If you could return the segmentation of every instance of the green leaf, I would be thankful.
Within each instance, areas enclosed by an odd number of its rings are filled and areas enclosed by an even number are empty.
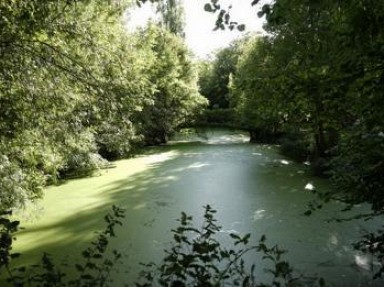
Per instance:
[[[245,24],[241,24],[237,26],[238,31],[243,32],[246,28]]]
[[[204,6],[204,10],[207,12],[213,12],[214,11],[212,7],[209,3],[206,3]]]
[[[240,240],[241,238],[238,234],[232,233],[229,234],[231,238]]]

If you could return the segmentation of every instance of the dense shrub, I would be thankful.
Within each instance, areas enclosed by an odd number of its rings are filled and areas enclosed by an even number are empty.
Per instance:
[[[9,160],[8,156],[4,155],[0,155],[0,199],[1,207],[6,209],[23,206],[26,202],[39,196],[43,193],[42,186],[46,183],[46,178],[42,172],[31,168],[22,168],[17,164]]]

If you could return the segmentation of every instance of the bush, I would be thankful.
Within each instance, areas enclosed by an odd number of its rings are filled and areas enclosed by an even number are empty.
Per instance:
[[[85,132],[70,136],[69,134],[65,140],[65,145],[61,151],[63,155],[65,162],[63,166],[60,170],[60,176],[71,177],[85,176],[90,175],[96,170],[106,165],[107,161],[100,156],[97,152],[97,146],[95,142],[94,135],[89,131],[84,131]]]
[[[0,155],[0,200],[1,208],[7,209],[11,208],[24,206],[27,201],[42,196],[43,188],[46,178],[43,173],[31,168],[24,168],[9,159],[9,157],[5,155]]]
[[[384,185],[384,135],[381,127],[363,127],[357,124],[348,130],[342,137],[337,147],[334,152],[335,154],[331,161],[331,169],[330,173],[332,181],[336,187],[340,198],[352,206],[359,203],[368,202],[371,206],[372,210],[380,214],[384,214],[384,199],[383,195]]]

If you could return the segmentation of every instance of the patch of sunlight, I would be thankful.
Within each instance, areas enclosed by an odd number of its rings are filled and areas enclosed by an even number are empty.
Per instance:
[[[336,235],[332,234],[334,235],[331,235],[328,241],[329,244],[332,245],[338,245],[339,241]]]
[[[312,164],[308,161],[306,161],[305,160],[304,165],[310,166]]]
[[[355,254],[354,257],[354,261],[355,263],[358,267],[368,271],[372,270],[372,260],[371,256],[370,256],[366,254]]]
[[[176,181],[179,179],[175,176],[168,176],[160,178],[163,180],[161,181]]]
[[[141,203],[136,205],[131,209],[135,210],[139,210],[144,209],[147,207],[147,203],[145,202],[143,203]]]
[[[305,187],[305,191],[306,190],[312,191],[315,190],[315,186],[311,183],[307,183]]]
[[[267,212],[263,209],[260,209],[255,211],[254,210],[253,219],[255,221],[259,220],[265,217],[265,212]]]
[[[252,155],[262,156],[262,154],[260,153],[252,153]]]
[[[234,229],[229,229],[231,230],[222,230],[218,232],[222,233],[233,234],[231,233],[235,234],[238,234],[239,232],[238,231]]]
[[[168,151],[170,152],[166,152],[157,154],[149,155],[150,156],[146,157],[146,161],[151,164],[155,163],[159,163],[167,161],[172,159],[176,157],[179,154],[175,151]]]
[[[198,169],[206,166],[210,166],[210,164],[197,162],[195,163],[194,163],[188,166],[187,168],[190,169]]]
[[[161,186],[161,184],[167,183],[171,181],[177,181],[178,179],[178,177],[171,175],[167,176],[164,176],[153,179],[151,182],[152,183],[156,186],[159,187]],[[143,189],[143,191],[149,189],[146,187],[141,189]],[[139,190],[140,192],[140,189]]]
[[[190,169],[199,169],[206,166],[210,166],[212,165],[207,163],[195,162],[197,163],[192,163],[191,165],[179,168],[176,168],[171,171],[174,173],[178,173],[183,172]]]
[[[285,160],[280,160],[280,163],[285,165],[289,165],[291,163],[289,161]]]
[[[23,220],[22,226],[29,232],[20,232],[18,239],[15,243],[15,247],[18,251],[37,250],[52,245],[60,245],[60,242],[71,242],[76,241],[79,245],[83,242],[89,242],[94,236],[93,232],[95,227],[92,223],[87,224],[80,233],[75,227],[63,227],[63,224],[72,220],[75,214],[80,214],[79,217],[92,214],[92,218],[102,219],[106,213],[109,206],[116,202],[114,198],[115,194],[127,192],[134,198],[136,193],[139,195],[141,191],[146,191],[146,187],[138,187],[133,184],[129,184],[129,179],[150,169],[153,162],[163,162],[177,156],[178,152],[167,152],[158,154],[146,156],[140,156],[124,160],[114,161],[114,168],[103,169],[100,176],[90,177],[70,180],[58,186],[50,186],[45,189],[45,197],[35,205],[30,207],[34,210],[40,210],[35,215]],[[166,177],[161,180],[164,181],[175,180],[175,177]],[[28,217],[28,209],[24,214]],[[126,185],[121,183],[127,181]]]
[[[23,222],[27,220],[32,221],[36,220],[41,217],[40,215],[43,211],[44,213],[44,208],[39,201],[34,201],[36,202],[27,202],[25,207],[23,208],[18,209],[14,209],[13,214],[13,216],[19,220],[23,221]]]
[[[216,136],[214,136],[208,140],[208,144],[219,144],[238,143],[244,143],[249,142],[249,137],[245,135],[241,134],[238,134],[234,135]]]
[[[51,246],[59,245],[63,242],[76,242],[81,241],[90,242],[94,237],[94,232],[79,233],[75,233],[70,231],[66,231],[60,226],[55,227],[49,226],[43,226],[39,225],[39,229],[35,230],[26,229],[26,232],[22,231],[17,234],[17,241],[15,241],[14,249],[22,253],[33,250],[38,246],[42,244],[45,246],[53,245]],[[22,241],[22,244],[18,243]],[[60,236],[57,235],[60,234]]]
[[[186,152],[182,154],[184,155],[182,156],[188,156],[186,157],[190,156],[188,157],[193,156],[202,155],[202,153],[200,152]]]

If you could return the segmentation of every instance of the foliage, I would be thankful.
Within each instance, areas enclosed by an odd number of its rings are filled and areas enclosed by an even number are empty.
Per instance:
[[[383,92],[382,88],[384,56],[383,51],[384,30],[381,22],[384,18],[384,3],[375,1],[328,1],[278,0],[263,5],[258,14],[267,20],[265,28],[269,35],[249,41],[240,57],[231,84],[231,99],[235,109],[238,123],[257,134],[281,132],[288,135],[282,142],[282,150],[301,160],[310,159],[315,172],[329,175],[335,187],[332,192],[320,195],[321,200],[337,199],[347,203],[349,208],[361,203],[369,203],[372,209],[372,215],[382,215],[384,211],[383,191],[384,143]],[[383,258],[381,230],[377,235],[371,236],[375,245],[374,252],[379,258]],[[367,249],[362,245],[356,245],[362,250]],[[251,4],[258,4],[257,0]]]
[[[19,1],[0,3],[2,27],[0,49],[0,61],[2,69],[0,71],[0,151],[5,168],[17,175],[2,190],[2,197],[8,199],[1,202],[2,208],[9,208],[22,205],[25,201],[40,196],[43,184],[47,181],[54,182],[61,173],[67,173],[74,170],[88,171],[104,163],[98,158],[94,126],[90,124],[90,113],[87,104],[104,93],[102,89],[110,79],[102,75],[107,64],[101,67],[95,55],[105,54],[105,50],[101,45],[104,33],[108,29],[100,30],[106,21],[112,22],[119,14],[122,8],[97,1],[46,1],[42,4],[37,1]],[[2,173],[1,182],[8,181]]]
[[[307,160],[310,153],[310,150],[308,140],[306,140],[304,135],[302,134],[297,134],[289,133],[287,134],[281,138],[280,143],[280,149],[281,153],[290,157],[294,159],[298,162],[303,162]]]
[[[0,187],[2,191],[0,194],[0,198],[1,206],[6,208],[23,206],[28,200],[34,199],[42,195],[42,187],[45,183],[45,177],[41,172],[31,169],[22,168],[14,162],[9,160],[8,156],[2,155],[0,159]]]
[[[236,21],[232,20],[231,17],[230,11],[232,7],[233,6],[229,6],[227,9],[222,7],[219,0],[210,0],[209,2],[204,5],[204,10],[207,12],[217,14],[217,17],[214,30],[225,30],[226,27],[230,29],[231,30],[237,29],[239,31],[244,31],[245,29],[245,25]],[[254,1],[255,2],[258,0]]]
[[[41,2],[35,0],[1,1],[0,6],[1,19],[0,62],[0,156],[1,208],[21,207],[27,200],[34,200],[42,195],[42,187],[47,183],[53,183],[65,176],[89,175],[106,164],[105,159],[114,159],[130,155],[139,146],[146,142],[157,143],[165,141],[167,136],[179,125],[193,117],[196,112],[204,106],[205,102],[197,93],[195,70],[188,56],[189,52],[180,38],[160,29],[148,29],[142,33],[128,34],[121,20],[122,13],[131,5],[131,1],[103,1],[97,0],[61,1],[53,0]],[[161,137],[160,141],[151,139]]]
[[[244,236],[234,233],[229,234],[233,247],[225,248],[223,243],[219,242],[218,235],[222,230],[214,216],[217,211],[206,205],[204,215],[204,221],[200,229],[196,228],[192,221],[192,217],[182,213],[179,220],[180,225],[172,230],[174,241],[171,249],[165,251],[166,255],[161,264],[150,263],[145,265],[146,269],[141,274],[142,281],[136,286],[257,286],[304,286],[303,278],[294,276],[294,272],[289,263],[283,260],[282,256],[285,252],[276,246],[268,247],[265,242],[267,237],[262,236],[257,245],[249,246],[250,234]],[[252,254],[253,263],[259,255],[263,263],[261,263],[270,277],[270,284],[264,283],[257,277],[257,265],[248,266],[244,259],[245,255]],[[305,286],[324,286],[324,281],[320,279]]]
[[[209,108],[219,108],[226,109],[230,107],[230,98],[228,85],[229,85],[231,78],[236,72],[236,66],[238,59],[242,52],[243,45],[247,42],[248,38],[246,37],[240,40],[236,40],[227,47],[217,51],[214,56],[213,60],[202,61],[199,66],[199,89],[201,94],[209,100]]]
[[[384,121],[381,110],[383,98],[381,89],[383,57],[382,49],[383,30],[378,21],[384,17],[383,4],[354,1],[350,3],[326,1],[292,1],[281,0],[265,5],[259,14],[267,19],[266,29],[271,35],[249,42],[238,62],[237,71],[232,80],[231,91],[239,123],[247,128],[269,132],[279,131],[296,134],[303,134],[311,150],[310,158],[313,162],[322,163],[320,169],[324,171],[325,163],[330,161],[329,172],[338,192],[336,197],[351,203],[370,202],[375,212],[381,212],[383,207],[380,192],[384,184],[380,174],[383,170],[383,143],[382,128]]]
[[[109,159],[129,155],[135,145],[164,143],[169,135],[200,112],[207,103],[198,93],[196,72],[183,42],[176,34],[180,34],[180,13],[172,14],[176,3],[170,0],[163,10],[164,20],[174,34],[153,26],[130,36],[124,31],[120,19],[121,14],[131,1],[76,0],[70,1],[13,0],[0,2],[0,182],[0,207],[7,209],[22,206],[27,200],[34,200],[42,195],[42,186],[69,174],[88,174],[105,163],[101,156]],[[334,192],[323,195],[326,200],[336,198],[352,205],[364,202],[370,202],[374,215],[383,214],[384,118],[383,108],[384,55],[382,47],[384,43],[384,1],[332,1],[276,0],[262,7],[258,16],[265,16],[267,21],[265,28],[270,35],[233,45],[219,52],[213,62],[202,65],[200,76],[201,93],[209,99],[211,106],[234,108],[237,123],[251,131],[253,138],[265,135],[284,133],[304,136],[297,141],[288,138],[282,147],[291,150],[298,157],[310,146],[310,157],[313,161],[330,163],[329,174],[336,187]],[[223,9],[218,0],[213,0],[205,5],[205,11],[218,13],[216,28],[242,29],[246,28],[231,20],[228,9]]]
[[[158,2],[158,7],[157,11],[161,14],[162,18],[161,24],[170,32],[180,37],[184,37],[184,25],[185,27],[184,18],[184,12],[183,3],[179,0],[162,0]]]
[[[232,109],[206,109],[198,119],[198,124],[206,125],[210,125],[231,126],[234,121],[233,120],[233,114],[234,114]]]
[[[191,62],[189,53],[185,45],[182,40],[169,32],[161,29],[153,25],[149,25],[145,30],[139,32],[139,37],[141,38],[140,49],[145,49],[153,63],[146,72],[150,80],[155,86],[154,92],[147,101],[143,108],[142,112],[137,119],[139,126],[139,131],[144,135],[146,144],[153,144],[166,143],[168,136],[175,131],[177,127],[186,122],[192,117],[200,112],[207,104],[206,100],[198,93],[197,84],[197,77],[193,63]]]
[[[373,256],[379,260],[380,266],[376,269],[372,264],[371,268],[374,273],[373,279],[381,278],[384,272],[384,229],[379,229],[374,233],[370,233],[364,234],[363,238],[359,241],[354,244],[354,248],[365,253],[365,254],[369,254]]]
[[[9,219],[9,215],[11,215],[11,212],[1,211],[0,214],[0,274],[5,269],[8,274],[12,276],[10,268],[10,262],[14,259],[21,255],[17,253],[12,253],[12,245],[15,238],[13,234],[19,229],[20,221],[13,221]]]
[[[258,106],[249,100],[257,98],[262,110],[265,106],[267,120],[273,118],[277,111],[282,112],[283,119],[282,128],[286,130],[293,130],[311,137],[311,159],[320,170],[326,170],[335,186],[334,191],[320,195],[324,201],[335,199],[348,203],[348,209],[356,204],[368,202],[373,210],[371,215],[381,215],[384,210],[382,191],[384,187],[383,174],[384,155],[383,150],[384,138],[382,129],[384,122],[382,110],[384,97],[382,91],[384,54],[382,49],[384,32],[383,27],[379,22],[384,19],[384,6],[382,2],[353,1],[295,1],[279,0],[264,6],[260,14],[266,16],[267,21],[266,28],[270,35],[262,41],[269,43],[269,48],[263,56],[261,46],[255,46],[250,52],[260,56],[245,58],[243,67],[250,67],[248,72],[240,73],[242,68],[238,68],[238,75],[248,76],[249,80],[244,83],[242,78],[234,80],[242,114],[248,116],[253,114],[245,109],[249,106],[250,110]],[[276,103],[285,103],[284,107],[275,108],[265,105],[267,97],[262,95],[269,91],[268,97],[276,96]],[[382,236],[373,235],[376,246],[381,246]],[[383,258],[383,250],[379,247],[373,250],[379,258]],[[262,115],[259,108],[254,116],[258,117]],[[268,60],[268,64],[264,67],[258,64]],[[361,250],[367,249],[362,245],[356,245]],[[261,73],[261,81],[255,81]],[[257,67],[253,73],[250,72],[252,67]],[[259,87],[270,86],[266,90]],[[268,121],[262,120],[262,125]],[[256,90],[254,94],[249,91]]]
[[[278,84],[281,80],[278,65],[274,63],[270,55],[271,43],[266,39],[254,38],[247,43],[246,47],[237,64],[237,72],[234,76],[231,85],[231,98],[232,104],[235,108],[237,121],[239,124],[252,131],[259,131],[259,134],[272,134],[277,133],[282,130],[288,116],[288,110],[290,106],[288,99],[284,99],[281,95],[282,89]]]

